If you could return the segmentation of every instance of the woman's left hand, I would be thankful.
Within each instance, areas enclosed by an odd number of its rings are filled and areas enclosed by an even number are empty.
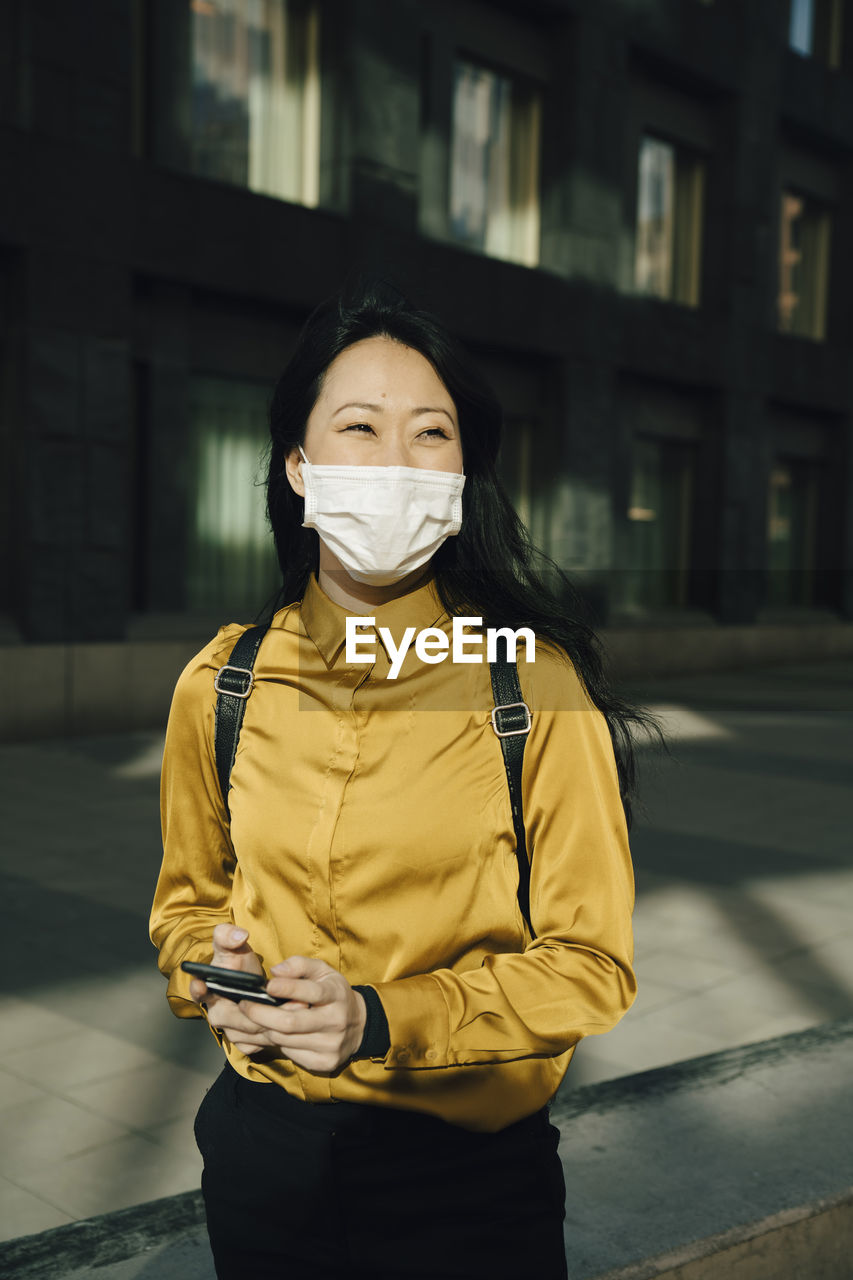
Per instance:
[[[269,1006],[247,1001],[240,1001],[240,1008],[259,1028],[259,1048],[265,1045],[278,1047],[282,1055],[307,1070],[316,1073],[333,1073],[351,1058],[360,1045],[366,1021],[366,1007],[361,993],[355,991],[341,973],[319,959],[295,955],[272,967],[267,989],[270,994],[310,1006],[291,1009],[289,1005]]]

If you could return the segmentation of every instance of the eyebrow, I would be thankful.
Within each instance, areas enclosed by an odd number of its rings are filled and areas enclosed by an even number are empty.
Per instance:
[[[346,409],[352,408],[368,410],[381,413],[384,409],[384,405],[373,403],[350,402],[341,406],[335,411],[334,416]],[[455,423],[451,415],[446,409],[439,407],[427,407],[414,408],[409,416],[414,417],[424,415],[430,413],[440,413],[445,415],[455,427]]]

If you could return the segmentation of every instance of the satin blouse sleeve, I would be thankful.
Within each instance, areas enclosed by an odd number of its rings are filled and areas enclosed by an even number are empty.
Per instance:
[[[460,972],[441,967],[430,973],[375,984],[389,1022],[391,1046],[385,1065],[394,1069],[493,1063],[526,1057],[560,1055],[587,1035],[604,1033],[616,1024],[636,998],[631,920],[634,898],[634,882],[626,822],[621,802],[613,747],[605,717],[592,703],[568,659],[543,646],[533,664],[518,664],[523,691],[532,708],[532,726],[525,749],[522,790],[528,851],[531,863],[531,914],[536,935],[523,952],[488,955],[478,968]]]
[[[167,729],[161,778],[160,803],[164,854],[150,917],[150,938],[159,950],[158,968],[169,978],[167,997],[173,1012],[180,1017],[200,1017],[202,1012],[189,995],[190,976],[180,969],[181,961],[209,962],[213,953],[212,934],[217,924],[231,921],[231,887],[236,860],[215,764],[214,723],[216,696],[213,686],[214,673],[226,660],[243,627],[234,625],[222,628],[215,639],[183,670],[174,692]]]

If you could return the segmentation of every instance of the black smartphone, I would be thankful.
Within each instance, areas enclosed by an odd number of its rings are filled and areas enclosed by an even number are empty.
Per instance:
[[[181,964],[182,970],[205,981],[211,992],[233,1001],[247,1000],[264,1004],[278,1006],[289,1002],[287,998],[271,996],[266,990],[267,976],[199,963],[186,961]]]

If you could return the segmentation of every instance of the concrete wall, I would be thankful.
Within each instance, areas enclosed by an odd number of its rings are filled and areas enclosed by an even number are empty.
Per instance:
[[[18,741],[53,736],[114,732],[165,727],[174,686],[182,668],[204,643],[178,641],[170,642],[136,642],[7,646],[3,650],[9,675],[0,694],[0,741]]]

